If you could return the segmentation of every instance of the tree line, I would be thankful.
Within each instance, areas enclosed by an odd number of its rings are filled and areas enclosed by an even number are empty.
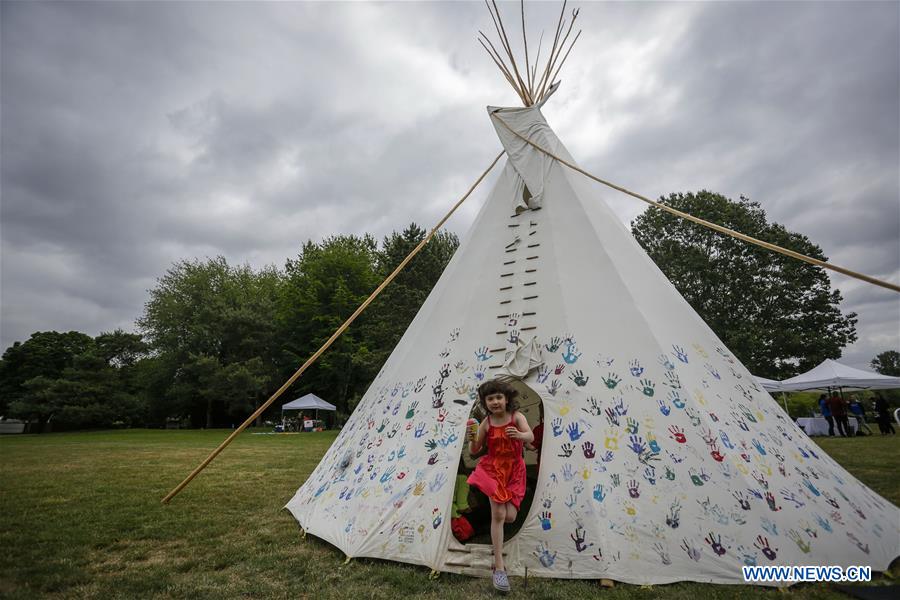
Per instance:
[[[44,422],[50,419],[75,427],[158,426],[175,416],[198,428],[240,423],[316,351],[375,288],[427,234],[414,223],[378,242],[370,234],[334,236],[317,243],[309,241],[282,268],[229,265],[224,258],[179,261],[158,279],[137,322],[139,333],[116,331],[92,338],[82,333],[39,332],[7,349],[0,361],[0,414]],[[842,348],[856,340],[856,315],[840,311],[841,296],[822,269],[725,236],[651,207],[631,222],[634,237],[683,296],[753,374],[779,380],[804,372],[826,358],[839,359]],[[404,332],[460,244],[455,234],[438,233],[343,335],[282,398],[286,400],[311,391],[336,405],[339,419],[350,414]],[[661,197],[662,203],[747,234],[826,261],[821,248],[805,236],[768,221],[759,204],[741,196],[736,202],[709,191]],[[900,374],[900,354],[891,349],[876,356],[871,367],[884,374]]]
[[[45,423],[50,420],[72,427],[159,426],[174,417],[196,427],[226,426],[241,422],[314,353],[427,234],[414,222],[401,232],[393,232],[379,244],[370,234],[332,236],[318,243],[310,241],[281,268],[269,266],[256,270],[247,265],[230,265],[223,257],[179,261],[158,279],[137,322],[139,333],[111,332],[93,338],[80,332],[40,332],[7,348],[0,362],[0,414]],[[339,419],[350,413],[390,354],[459,245],[457,236],[440,231],[340,338],[283,397],[285,401],[311,391],[336,405]]]

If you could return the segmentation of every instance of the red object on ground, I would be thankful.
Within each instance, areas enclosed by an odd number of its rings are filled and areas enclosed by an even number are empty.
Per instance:
[[[451,518],[451,530],[454,536],[458,541],[463,542],[471,538],[474,534],[474,530],[469,522],[463,515],[459,517]]]

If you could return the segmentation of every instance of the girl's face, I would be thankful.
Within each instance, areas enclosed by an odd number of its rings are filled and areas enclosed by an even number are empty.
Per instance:
[[[495,414],[501,414],[506,412],[507,401],[505,395],[502,393],[494,393],[485,397],[485,403],[489,412]]]

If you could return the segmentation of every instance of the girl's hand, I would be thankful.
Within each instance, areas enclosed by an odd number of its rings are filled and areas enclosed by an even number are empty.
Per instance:
[[[508,437],[512,439],[523,439],[522,433],[516,427],[512,426],[508,426],[505,430]]]

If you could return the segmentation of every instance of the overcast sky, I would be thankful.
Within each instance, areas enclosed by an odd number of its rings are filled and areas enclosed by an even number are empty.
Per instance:
[[[520,103],[476,41],[477,30],[492,27],[483,3],[50,3],[2,2],[0,83],[2,150],[0,348],[40,330],[78,330],[93,335],[120,327],[131,331],[155,282],[175,260],[224,255],[231,264],[282,265],[305,241],[333,234],[371,232],[379,238],[414,221],[430,228],[501,149],[484,107]],[[585,169],[648,196],[706,189],[759,201],[771,219],[808,236],[837,264],[898,283],[900,267],[900,3],[877,3],[578,3],[583,33],[563,71],[561,88],[544,109],[547,120]],[[831,282],[844,294],[843,310],[859,312],[859,341],[844,351],[845,362],[863,368],[877,352],[900,348],[900,294],[834,274]],[[532,36],[555,27],[558,3],[526,5]],[[464,235],[490,187],[485,185],[447,225]],[[628,223],[645,208],[642,203],[610,191],[605,195],[619,218]],[[510,23],[517,14],[517,3],[500,6]]]

